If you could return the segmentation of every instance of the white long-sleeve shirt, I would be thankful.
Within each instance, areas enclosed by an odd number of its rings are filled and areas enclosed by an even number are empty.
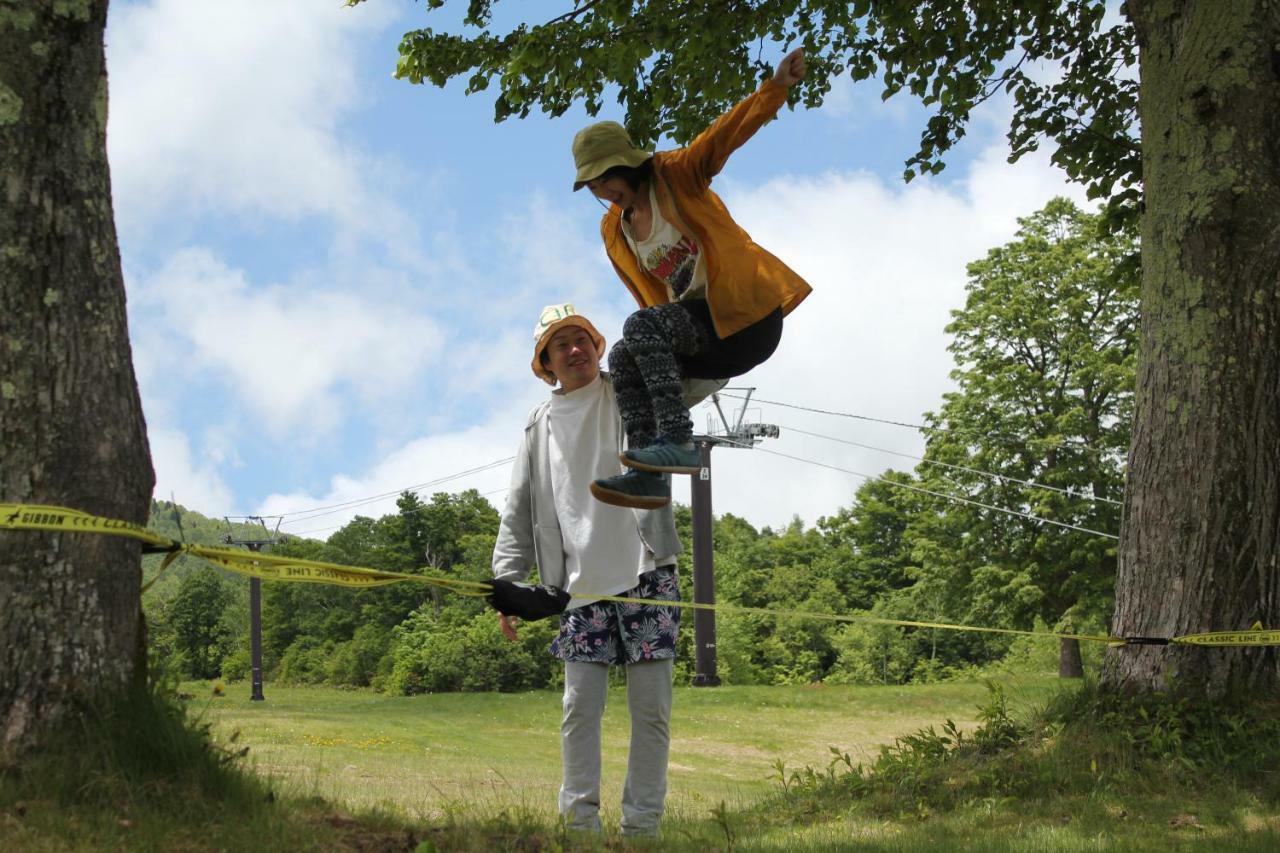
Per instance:
[[[588,604],[598,595],[614,595],[637,586],[639,573],[653,569],[655,563],[638,534],[635,511],[606,504],[593,497],[588,488],[594,480],[616,475],[622,470],[618,457],[619,421],[615,402],[609,388],[599,377],[590,384],[568,393],[553,393],[548,414],[548,444],[553,494],[564,546],[571,608]]]

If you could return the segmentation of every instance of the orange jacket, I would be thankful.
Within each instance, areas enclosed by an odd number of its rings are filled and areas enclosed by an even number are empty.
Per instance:
[[[708,127],[685,148],[654,155],[655,190],[661,215],[687,237],[694,237],[704,255],[708,280],[706,295],[717,336],[723,339],[759,321],[781,306],[785,316],[809,294],[811,287],[779,259],[755,243],[732,218],[720,198],[709,187],[712,178],[721,170],[730,155],[776,114],[786,99],[786,88],[770,80]],[[602,219],[601,231],[607,252],[617,272],[642,308],[669,301],[665,282],[644,270],[621,231],[622,209],[612,204]]]

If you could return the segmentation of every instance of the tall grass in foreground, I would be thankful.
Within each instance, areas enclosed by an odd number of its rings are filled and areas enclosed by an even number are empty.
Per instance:
[[[181,702],[168,689],[136,688],[114,695],[101,695],[69,723],[50,733],[40,750],[0,764],[0,848],[8,850],[183,850],[323,847],[332,828],[306,819],[290,806],[280,803],[269,782],[239,766],[244,750],[233,743],[217,743],[210,735],[208,726],[189,719]]]
[[[1163,695],[1132,699],[1099,691],[1093,684],[1062,694],[1025,720],[1013,716],[1001,686],[993,682],[977,728],[966,732],[949,720],[898,738],[871,762],[859,764],[836,750],[825,767],[775,768],[778,796],[746,811],[741,820],[743,833],[754,840],[741,849],[771,849],[782,826],[857,827],[865,839],[866,825],[881,822],[880,840],[898,849],[944,849],[958,845],[979,850],[1162,850],[1175,849],[1270,850],[1280,848],[1280,702],[1253,698],[1206,705]],[[811,847],[793,838],[798,849],[828,849],[816,834]]]

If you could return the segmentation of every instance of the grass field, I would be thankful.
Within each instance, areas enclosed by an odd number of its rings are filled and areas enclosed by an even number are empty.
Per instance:
[[[213,698],[210,684],[186,685],[189,692],[208,697],[202,711],[223,738],[237,731],[259,771],[285,781],[295,791],[319,795],[354,808],[391,805],[413,818],[431,818],[477,800],[495,807],[519,805],[553,814],[560,773],[559,738],[560,695],[549,691],[514,694],[448,694],[402,697],[320,688],[268,687],[265,702],[250,702],[246,685],[231,685],[221,697]],[[825,768],[835,747],[861,761],[897,736],[950,718],[964,726],[973,725],[976,706],[987,696],[982,684],[958,683],[921,688],[844,686],[677,688],[674,700],[669,799],[672,811],[704,814],[723,799],[730,807],[745,807],[776,789],[774,762]],[[603,808],[616,821],[628,744],[625,692],[613,689],[605,718]],[[1055,679],[1021,681],[1010,687],[1015,701],[1042,703],[1058,685]]]
[[[617,835],[620,789],[625,770],[627,733],[624,693],[612,690],[605,722],[603,809],[607,830],[602,839],[566,835],[557,825],[559,693],[389,696],[368,692],[266,685],[266,702],[251,703],[245,683],[227,685],[219,696],[210,683],[188,683],[191,710],[225,743],[248,748],[247,760],[273,791],[249,811],[181,793],[119,791],[107,800],[81,805],[56,793],[6,800],[0,784],[0,849],[39,850],[400,850],[427,853],[437,850],[906,850],[1079,851],[1280,850],[1280,819],[1273,796],[1260,796],[1230,781],[1163,765],[1150,775],[1107,766],[1107,747],[1085,737],[1072,741],[1067,755],[1024,750],[1002,765],[957,763],[932,778],[930,790],[967,790],[948,807],[896,788],[857,796],[841,786],[781,786],[794,770],[826,770],[834,747],[858,762],[875,758],[882,744],[950,719],[970,731],[990,697],[984,683],[950,683],[901,687],[828,686],[676,688],[668,808],[661,842],[630,844]],[[1014,716],[1030,713],[1070,686],[1051,678],[1002,678]],[[989,773],[1005,771],[1025,776],[1024,795],[998,794]]]

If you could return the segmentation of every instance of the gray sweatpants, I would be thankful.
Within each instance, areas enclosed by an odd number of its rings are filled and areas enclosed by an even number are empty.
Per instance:
[[[631,722],[631,733],[627,775],[622,796],[622,834],[656,834],[663,810],[667,784],[670,716],[672,701],[673,659],[633,663],[626,666],[628,708]],[[566,662],[562,728],[563,783],[559,795],[559,810],[573,830],[600,831],[599,815],[601,766],[601,724],[607,696],[608,664]]]

